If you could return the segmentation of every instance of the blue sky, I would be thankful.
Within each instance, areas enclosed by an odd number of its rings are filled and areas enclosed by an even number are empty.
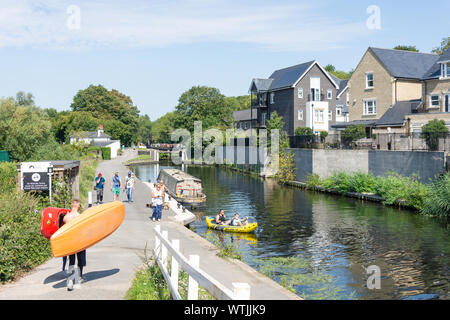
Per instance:
[[[195,85],[214,86],[227,96],[246,94],[252,77],[269,77],[274,70],[316,59],[324,66],[330,63],[343,70],[355,68],[368,46],[391,48],[398,44],[416,45],[421,52],[429,52],[438,45],[443,37],[450,36],[449,1],[374,1],[267,1],[207,0],[138,0],[118,1],[96,0],[82,1],[32,0],[0,0],[0,97],[14,96],[20,90],[33,93],[37,106],[68,110],[75,92],[92,84],[101,84],[109,89],[114,88],[130,96],[141,111],[153,120],[174,109],[181,93]],[[368,29],[366,22],[371,15],[366,9],[373,4],[380,9],[381,29]]]

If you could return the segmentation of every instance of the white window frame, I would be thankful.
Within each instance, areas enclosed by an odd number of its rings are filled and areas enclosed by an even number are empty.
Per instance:
[[[316,109],[315,111],[314,109],[314,122],[319,123],[323,123],[324,121],[324,111],[320,109]]]
[[[328,112],[328,120],[331,121],[332,121],[333,117],[332,112],[330,109]]]
[[[346,105],[349,106],[350,102],[350,95],[348,91],[346,94]]]
[[[333,95],[332,96],[332,91],[333,90],[329,89],[327,91],[327,99],[330,100],[331,100]]]
[[[340,107],[336,107],[336,116],[339,117],[342,115],[342,108]]]
[[[366,99],[368,100],[364,100],[363,105],[363,115],[376,115],[377,113],[376,103],[376,99]],[[371,101],[372,103],[372,110],[373,111],[369,112],[369,105],[368,105]]]
[[[297,115],[298,115],[297,119],[298,117],[298,121],[303,121],[304,117],[303,116],[303,109],[299,109]]]
[[[299,99],[303,99],[303,88],[298,88],[298,97]]]
[[[264,113],[266,112],[262,113],[262,125],[265,126],[266,124],[266,113]]]
[[[275,93],[273,92],[271,92],[270,95],[270,104],[274,104]]]
[[[430,94],[430,107],[435,107],[439,108],[440,106],[440,95],[438,94]],[[437,101],[434,101],[435,102],[437,102],[436,106],[433,102],[433,97],[437,97]]]
[[[366,89],[373,89],[374,87],[374,73],[372,72],[367,72],[366,75]],[[372,82],[372,86],[369,86],[369,81]],[[370,74],[372,77],[372,78],[370,81],[369,78]]]

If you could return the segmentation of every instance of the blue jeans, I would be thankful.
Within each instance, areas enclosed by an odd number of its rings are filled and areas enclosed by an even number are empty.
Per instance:
[[[161,219],[162,217],[162,205],[155,205],[157,206],[153,206],[153,211],[152,218],[157,219]]]
[[[133,200],[132,201],[132,196],[133,188],[126,188],[126,192],[128,200],[128,202],[132,202]]]

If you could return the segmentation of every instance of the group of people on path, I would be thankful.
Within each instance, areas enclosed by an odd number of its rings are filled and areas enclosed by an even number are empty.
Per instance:
[[[125,187],[123,189],[126,193],[128,202],[130,203],[133,202],[133,193],[135,189],[135,183],[132,172],[130,170],[125,179],[123,184],[118,172],[115,172],[112,178],[110,188],[113,194],[113,201],[119,200],[120,191],[123,185]],[[98,176],[94,179],[95,187],[97,198],[96,204],[102,204],[103,202],[104,186],[106,182],[105,178],[103,177],[101,173],[98,173]]]
[[[70,291],[81,288],[81,283],[84,283],[83,273],[83,269],[86,265],[86,250],[77,253],[63,258],[63,264],[62,269],[67,275],[67,289]],[[123,185],[127,196],[128,202],[133,202],[133,193],[135,189],[135,183],[132,172],[130,170],[123,184],[118,172],[115,172],[112,178],[110,188],[113,194],[113,201],[119,200],[120,192]],[[162,182],[158,182],[152,192],[152,206],[153,208],[152,221],[161,221],[162,215],[162,208],[164,203],[165,191],[165,187]],[[106,181],[101,172],[94,178],[94,181],[97,198],[96,204],[102,204],[103,202],[104,190]],[[81,203],[80,199],[73,199],[71,211],[65,215],[62,221],[65,224],[74,219],[80,215]],[[69,260],[69,266],[67,272],[66,269],[67,260]]]

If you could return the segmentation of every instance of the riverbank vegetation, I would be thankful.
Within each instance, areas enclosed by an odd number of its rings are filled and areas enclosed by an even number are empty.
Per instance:
[[[319,189],[328,190],[344,194],[348,192],[373,195],[383,198],[383,203],[387,205],[395,205],[403,207],[410,208],[427,215],[443,217],[448,217],[450,212],[450,172],[429,184],[424,184],[418,181],[417,177],[406,177],[394,172],[390,172],[387,176],[373,176],[372,174],[359,172],[353,173],[337,172],[328,178],[322,179],[316,174],[311,175],[307,177],[306,185],[307,189],[315,191]]]
[[[143,259],[144,266],[136,272],[135,277],[131,286],[125,295],[125,299],[130,300],[171,300],[170,291],[162,273],[154,258],[145,255]],[[189,275],[184,270],[180,269],[178,292],[183,300],[187,300],[188,282]],[[199,300],[213,300],[214,298],[203,288],[199,286]],[[170,275],[170,258],[168,264],[168,271]]]

